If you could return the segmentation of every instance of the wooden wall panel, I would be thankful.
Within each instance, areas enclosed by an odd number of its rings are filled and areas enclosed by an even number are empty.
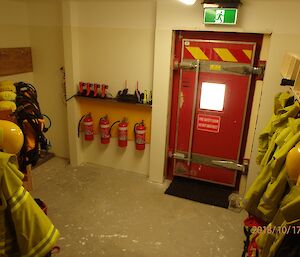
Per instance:
[[[30,72],[34,71],[33,70],[32,61],[31,48],[29,47],[23,47],[19,48],[0,48],[0,76],[4,76],[23,73]]]

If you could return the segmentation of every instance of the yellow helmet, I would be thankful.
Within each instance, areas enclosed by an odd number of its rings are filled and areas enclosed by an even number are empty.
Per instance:
[[[7,153],[16,154],[20,151],[23,145],[24,139],[24,137],[22,131],[15,123],[5,120],[0,120],[0,150]]]
[[[16,88],[13,82],[8,80],[4,80],[6,81],[0,81],[0,92],[5,91],[9,91],[16,92]]]
[[[0,101],[0,111],[3,110],[11,110],[13,112],[15,111],[17,107],[16,106],[15,102],[9,101]]]
[[[286,159],[286,166],[288,175],[290,180],[294,182],[298,182],[297,181],[300,177],[300,144],[298,144],[288,152]]]

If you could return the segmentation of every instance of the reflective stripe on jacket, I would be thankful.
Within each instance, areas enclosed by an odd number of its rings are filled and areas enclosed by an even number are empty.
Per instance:
[[[258,236],[256,241],[260,248],[262,249],[260,257],[274,257],[284,238],[287,233],[294,233],[298,234],[300,232],[299,228],[300,222],[300,186],[293,186],[288,194],[283,199],[279,209],[275,216],[273,220],[269,225],[271,228],[272,233],[263,233]]]
[[[0,175],[1,189],[0,194],[1,198],[0,213],[0,256],[43,257],[51,250],[59,236],[59,232],[53,225],[49,219],[36,203],[29,193],[24,188],[22,185],[23,174],[17,169],[15,156],[0,152]]]
[[[284,165],[286,156],[290,149],[294,147],[300,141],[300,119],[289,118],[288,123],[288,128],[281,130],[281,133],[277,134],[277,137],[273,139],[269,147],[274,147],[270,150],[273,154],[270,157],[268,162],[262,169],[245,195],[243,203],[246,210],[250,213],[262,219],[267,222],[271,222],[280,205],[280,203],[285,192],[287,182],[285,166]]]

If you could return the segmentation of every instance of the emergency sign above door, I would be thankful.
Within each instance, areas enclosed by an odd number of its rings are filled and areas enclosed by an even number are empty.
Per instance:
[[[256,48],[256,42],[248,42],[228,40],[221,40],[191,39],[187,37],[175,41],[181,45],[174,46],[179,54],[178,70],[174,72],[171,126],[169,148],[169,155],[173,157],[172,165],[173,175],[187,176],[202,180],[235,187],[237,179],[237,171],[246,172],[247,168],[241,163],[242,146],[246,119],[251,77],[254,72],[258,74],[259,70],[253,67]]]
[[[205,8],[204,11],[204,24],[216,24],[221,25],[219,24],[230,25],[235,25],[237,21],[237,17],[238,11],[237,9],[221,8]]]

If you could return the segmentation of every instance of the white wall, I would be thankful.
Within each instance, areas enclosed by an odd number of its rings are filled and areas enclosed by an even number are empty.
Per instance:
[[[15,81],[22,81],[31,83],[36,87],[38,94],[38,98],[42,112],[51,117],[52,123],[52,127],[46,135],[52,144],[52,152],[61,157],[69,157],[67,134],[66,105],[63,101],[62,74],[59,69],[64,65],[63,58],[62,23],[62,18],[61,5],[60,1],[53,0],[35,1],[37,0],[21,1],[16,1],[0,0],[1,11],[0,20],[0,47],[31,47],[32,51],[33,65],[33,72],[4,77],[0,77],[0,80],[9,79]]]
[[[64,67],[62,28],[62,15],[61,2],[56,0],[42,0],[44,1],[28,0],[27,10],[29,18],[29,29],[31,46],[32,48],[34,76],[34,85],[37,89],[38,97],[42,112],[49,116],[52,121],[52,127],[46,134],[52,145],[52,152],[61,157],[68,157],[69,153],[67,135],[67,125],[66,104],[64,100],[63,75],[59,68]]]
[[[109,91],[115,96],[118,90],[122,89],[124,85],[124,80],[128,80],[129,89],[133,94],[136,84],[139,80],[141,89],[152,90],[153,52],[154,38],[155,8],[154,4],[150,2],[125,1],[82,1],[76,3],[77,14],[77,21],[72,25],[78,30],[79,54],[80,78],[83,81],[100,82],[109,84]]]
[[[259,133],[267,122],[272,112],[273,98],[276,93],[283,90],[279,85],[281,80],[279,70],[283,56],[286,51],[294,51],[299,52],[300,38],[298,27],[300,23],[300,17],[297,13],[300,6],[300,1],[272,1],[244,0],[239,13],[238,24],[232,27],[214,26],[204,26],[202,23],[202,6],[199,0],[195,6],[185,6],[177,1],[169,0],[159,0],[157,3],[157,9],[154,63],[154,85],[153,89],[154,101],[152,120],[152,135],[150,159],[150,173],[153,180],[158,181],[162,181],[164,172],[165,158],[160,157],[165,154],[166,143],[158,140],[161,136],[165,137],[167,129],[166,119],[168,115],[168,103],[162,99],[168,99],[170,94],[169,87],[171,50],[172,30],[183,29],[206,31],[230,31],[241,32],[272,33],[269,57],[264,82],[257,126],[255,133],[254,145],[250,163],[250,173],[248,177],[248,186],[252,182],[258,171],[257,167],[254,160],[257,152],[257,141]],[[159,126],[161,130],[156,130]]]
[[[105,83],[109,85],[109,91],[113,96],[124,87],[124,81],[128,80],[129,94],[134,92],[137,80],[140,85],[140,90],[152,90],[153,60],[154,48],[155,5],[153,1],[72,1],[63,3],[64,9],[64,41],[68,48],[65,47],[65,58],[68,74],[67,83],[69,95],[76,93],[79,81]],[[114,142],[106,147],[101,146],[98,139],[90,144],[82,144],[81,139],[77,139],[76,135],[69,129],[70,136],[71,164],[76,165],[86,161],[115,168],[119,168],[144,174],[148,174],[149,166],[149,144],[143,154],[137,153],[134,149],[134,143],[129,141],[126,151],[120,151]],[[76,127],[80,117],[78,102],[74,99],[68,103],[69,123],[71,127]]]

